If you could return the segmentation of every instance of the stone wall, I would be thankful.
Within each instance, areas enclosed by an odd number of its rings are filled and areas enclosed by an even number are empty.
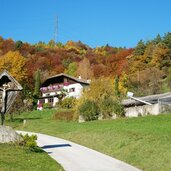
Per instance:
[[[133,107],[125,108],[125,116],[128,117],[134,117],[147,115],[149,114],[154,115],[158,115],[160,112],[160,105],[158,104],[152,104],[154,105],[149,105],[137,106]]]

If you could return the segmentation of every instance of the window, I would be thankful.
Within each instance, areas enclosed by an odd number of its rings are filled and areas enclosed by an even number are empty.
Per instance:
[[[49,98],[48,101],[49,103],[53,103],[54,101],[54,99],[53,98]]]

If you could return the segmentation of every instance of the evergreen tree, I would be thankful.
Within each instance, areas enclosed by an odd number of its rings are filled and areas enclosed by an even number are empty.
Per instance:
[[[143,55],[146,48],[146,46],[144,42],[142,41],[144,40],[140,40],[137,45],[134,51],[134,55]]]
[[[38,69],[35,73],[35,86],[33,96],[33,108],[36,109],[37,107],[38,98],[40,94],[40,70]]]
[[[15,50],[18,50],[22,47],[23,43],[23,42],[19,40],[20,41],[16,41],[15,46]]]
[[[115,95],[118,97],[120,96],[119,85],[119,78],[120,77],[116,76],[114,82]]]
[[[157,45],[157,44],[162,42],[162,39],[159,33],[153,41],[153,43]]]
[[[166,34],[165,35],[163,38],[163,43],[167,46],[169,50],[168,55],[168,60],[171,60],[171,33],[169,32]]]
[[[38,69],[35,73],[35,86],[33,96],[38,98],[40,94],[40,70]]]
[[[163,43],[166,44],[167,47],[171,49],[171,33],[169,31],[168,33],[164,35],[163,39]]]

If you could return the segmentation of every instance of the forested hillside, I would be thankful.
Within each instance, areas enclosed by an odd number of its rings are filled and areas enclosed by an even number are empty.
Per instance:
[[[80,42],[69,41],[65,44],[60,43],[56,43],[52,40],[47,43],[42,42],[32,45],[28,43],[24,43],[21,41],[14,41],[11,39],[5,39],[0,36],[0,71],[7,69],[23,86],[25,90],[25,96],[26,96],[34,91],[34,79],[35,73],[39,68],[41,75],[41,81],[52,75],[58,74],[63,72],[73,76],[80,76],[85,79],[92,79],[100,77],[109,77],[113,79],[118,79],[120,91],[124,94],[127,90],[132,91],[137,95],[141,95],[152,94],[170,91],[171,87],[171,70],[169,69],[171,65],[171,33],[167,33],[162,37],[158,34],[155,39],[146,42],[142,40],[140,40],[135,48],[124,48],[112,47],[108,45],[100,47],[92,48]]]

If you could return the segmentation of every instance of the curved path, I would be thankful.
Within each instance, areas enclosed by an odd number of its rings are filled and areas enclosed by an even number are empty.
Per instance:
[[[27,133],[30,134],[28,135],[35,134],[39,137],[38,138],[37,142],[38,146],[42,147],[44,151],[45,151],[54,159],[59,163],[62,165],[65,170],[66,171],[140,171],[140,170],[134,167],[116,159],[96,151],[88,148],[69,141],[51,136],[46,135],[44,134],[27,132],[19,131],[16,132],[24,134]]]

